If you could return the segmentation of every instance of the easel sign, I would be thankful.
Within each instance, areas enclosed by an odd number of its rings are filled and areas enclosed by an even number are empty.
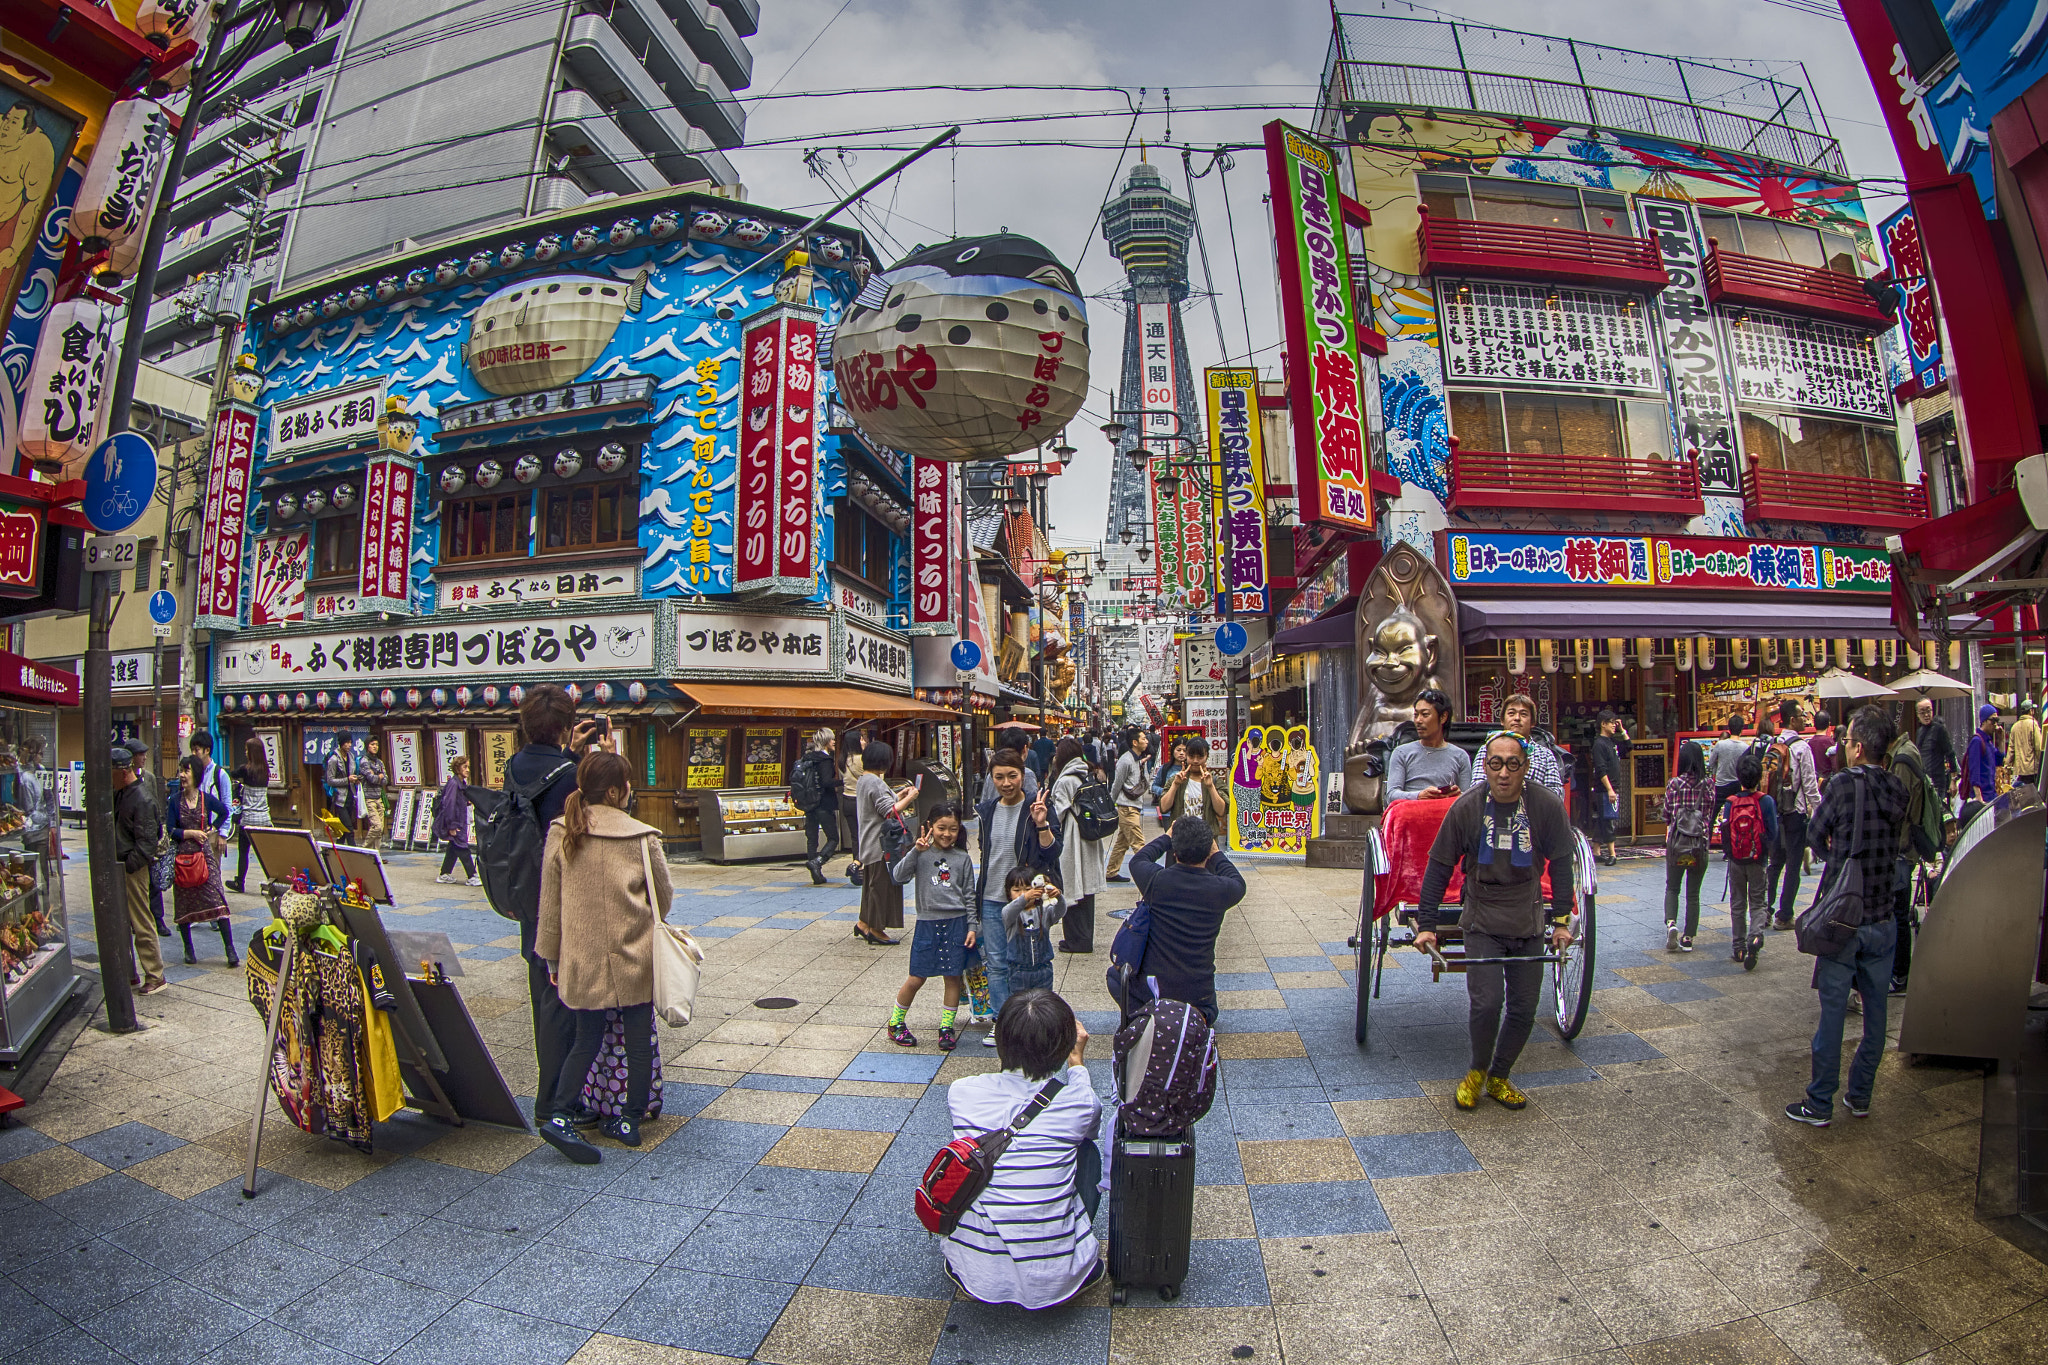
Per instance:
[[[331,875],[337,884],[344,886],[353,881],[361,882],[370,900],[379,904],[392,904],[394,900],[379,853],[374,850],[335,844],[320,844]]]
[[[452,764],[455,759],[468,757],[467,729],[437,729],[432,731],[436,764],[436,785],[444,785],[453,774]]]
[[[391,842],[402,848],[408,845],[417,799],[420,793],[414,787],[397,788],[391,820]]]
[[[277,729],[255,730],[254,736],[262,746],[270,776],[269,789],[275,791],[287,789],[290,784],[283,757],[284,751],[283,732]]]
[[[312,885],[316,887],[332,884],[328,868],[311,833],[302,829],[247,826],[244,830],[262,867],[266,880],[288,884],[300,870],[307,872]]]
[[[411,834],[411,842],[416,849],[431,849],[435,816],[438,802],[438,793],[421,791],[417,802]]]

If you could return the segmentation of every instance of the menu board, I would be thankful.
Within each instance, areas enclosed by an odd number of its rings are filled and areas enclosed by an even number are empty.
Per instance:
[[[497,789],[503,786],[505,766],[518,748],[518,732],[514,729],[495,729],[482,732],[483,755],[481,784],[489,788]]]
[[[728,757],[728,731],[722,728],[692,728],[687,731],[688,742],[686,787],[716,789],[725,786]]]
[[[1737,400],[1742,405],[1761,403],[1851,415],[1889,423],[1893,417],[1893,396],[1875,337],[1864,331],[1828,322],[1751,310],[1733,319],[1728,326]]]
[[[1444,279],[1437,284],[1446,380],[1455,384],[1522,384],[1662,394],[1647,312],[1641,300],[1626,294],[1484,280]]]
[[[779,728],[758,729],[750,728],[744,731],[742,758],[744,774],[743,785],[749,787],[771,787],[783,785],[783,766],[782,759],[783,735]]]

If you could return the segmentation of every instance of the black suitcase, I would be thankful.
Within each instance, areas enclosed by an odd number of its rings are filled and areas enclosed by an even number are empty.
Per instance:
[[[1125,1304],[1130,1286],[1153,1287],[1162,1301],[1177,1299],[1190,1262],[1195,1178],[1195,1141],[1192,1131],[1174,1138],[1115,1137],[1110,1164],[1108,1271],[1114,1284],[1112,1302]]]

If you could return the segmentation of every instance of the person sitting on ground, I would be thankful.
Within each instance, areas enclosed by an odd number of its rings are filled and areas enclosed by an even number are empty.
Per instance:
[[[1184,755],[1179,767],[1166,781],[1158,804],[1159,818],[1168,829],[1182,817],[1200,818],[1212,829],[1227,828],[1228,799],[1220,789],[1208,764],[1210,747],[1205,737],[1190,733],[1176,743],[1176,750]]]
[[[1720,832],[1727,861],[1728,895],[1734,958],[1752,969],[1763,942],[1763,930],[1773,919],[1767,884],[1767,859],[1780,834],[1780,821],[1775,801],[1758,790],[1762,777],[1762,762],[1755,753],[1747,753],[1737,765],[1738,791],[1723,804]]]
[[[1465,751],[1446,742],[1446,729],[1452,718],[1452,705],[1446,693],[1433,688],[1421,692],[1413,707],[1418,738],[1397,747],[1389,759],[1385,782],[1387,802],[1456,797],[1467,778]]]
[[[915,884],[915,924],[908,973],[888,1018],[890,1040],[905,1048],[918,1046],[916,1037],[907,1026],[907,1013],[921,987],[933,974],[944,978],[944,999],[937,1042],[942,1051],[952,1051],[959,1041],[955,1021],[963,989],[963,978],[976,945],[978,915],[969,915],[975,879],[973,860],[958,844],[961,828],[958,808],[943,802],[932,808],[914,845],[899,857],[889,872],[895,884]]]
[[[1529,744],[1530,770],[1529,779],[1548,788],[1563,801],[1564,785],[1555,753],[1548,744],[1535,738],[1536,702],[1526,692],[1509,695],[1502,706],[1503,726],[1522,736]],[[1484,753],[1474,754],[1471,769],[1469,787],[1476,787],[1484,782]]]
[[[1009,967],[1009,987],[1012,993],[1034,988],[1051,989],[1053,979],[1054,949],[1049,931],[1052,925],[1063,921],[1066,911],[1059,882],[1047,875],[1022,867],[1013,867],[1005,880],[1004,894],[1008,898],[1002,913],[1006,936]]]
[[[1083,1061],[1089,1036],[1068,1004],[1049,989],[1029,989],[1011,995],[1002,1007],[993,1033],[1002,1071],[956,1079],[946,1090],[954,1138],[973,1137],[1011,1125],[1049,1082],[1058,1082],[1046,1106],[1019,1130],[995,1166],[990,1182],[943,1244],[948,1277],[979,1302],[1036,1310],[1067,1302],[1104,1274],[1092,1222],[1100,1200],[1102,1157],[1096,1142],[1103,1110]]]
[[[1512,731],[1498,731],[1484,744],[1487,784],[1463,795],[1449,809],[1432,846],[1417,908],[1415,946],[1424,952],[1436,945],[1442,902],[1453,869],[1462,864],[1464,876],[1460,926],[1467,958],[1529,958],[1527,963],[1490,962],[1467,967],[1471,1067],[1453,1095],[1458,1108],[1472,1110],[1482,1092],[1512,1110],[1526,1107],[1526,1097],[1507,1080],[1530,1034],[1542,989],[1545,917],[1541,899],[1543,870],[1548,867],[1551,884],[1549,948],[1559,952],[1571,942],[1574,843],[1563,804],[1547,788],[1526,782],[1528,743]]]
[[[1226,913],[1242,900],[1247,890],[1242,876],[1218,846],[1211,826],[1191,814],[1177,818],[1169,831],[1134,856],[1131,866],[1140,894],[1149,906],[1151,926],[1145,955],[1136,972],[1138,979],[1156,978],[1160,998],[1180,1000],[1199,1009],[1212,1025],[1219,1014],[1215,988],[1215,945]],[[1172,861],[1161,864],[1170,851]]]

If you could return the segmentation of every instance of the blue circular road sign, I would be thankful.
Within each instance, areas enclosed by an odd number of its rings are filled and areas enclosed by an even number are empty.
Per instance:
[[[1217,628],[1214,638],[1217,651],[1227,657],[1234,657],[1244,652],[1249,642],[1248,634],[1243,626],[1234,622],[1227,622]]]
[[[961,671],[972,671],[980,665],[982,658],[982,651],[978,644],[970,640],[962,640],[952,647],[951,658],[956,668]]]
[[[136,524],[152,500],[158,477],[158,455],[149,441],[135,432],[121,432],[102,442],[94,451],[84,470],[86,489],[82,509],[90,524],[102,534],[121,534]]]
[[[150,595],[148,606],[149,614],[153,622],[159,625],[169,625],[174,618],[177,608],[177,600],[174,594],[167,590],[157,590]]]

